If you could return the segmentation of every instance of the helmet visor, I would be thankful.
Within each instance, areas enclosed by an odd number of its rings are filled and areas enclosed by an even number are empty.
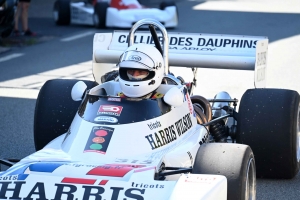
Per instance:
[[[155,63],[151,57],[144,53],[143,52],[131,50],[132,51],[127,51],[121,55],[119,63],[119,67],[134,68],[144,69],[151,70],[149,71],[155,70]]]
[[[136,80],[136,81],[145,79],[149,74],[149,71],[147,70],[132,69],[128,69],[127,71],[127,75],[130,81],[131,80]]]

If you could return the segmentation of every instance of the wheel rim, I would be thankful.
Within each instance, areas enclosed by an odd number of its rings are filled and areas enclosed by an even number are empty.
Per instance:
[[[298,107],[297,120],[297,131],[296,129],[297,133],[297,160],[299,163],[300,159],[300,103]]]
[[[246,184],[245,197],[246,200],[255,200],[256,198],[256,170],[254,160],[255,159],[251,158],[248,163],[247,170]]]

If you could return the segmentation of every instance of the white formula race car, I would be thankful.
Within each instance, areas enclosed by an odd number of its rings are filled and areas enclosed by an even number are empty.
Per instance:
[[[156,20],[160,22],[167,28],[172,28],[177,27],[178,23],[178,11],[176,6],[174,2],[168,1],[160,3],[159,8],[152,8],[146,7],[142,5],[136,0],[82,0],[78,1],[62,0],[56,0],[54,4],[53,14],[56,24],[61,25],[75,24],[90,25],[94,26],[98,28],[112,27],[125,28],[131,28],[133,24],[142,19],[147,18],[151,18]]]
[[[11,167],[0,174],[0,194],[2,199],[68,199],[99,200],[106,199],[167,200],[180,200],[184,199],[195,200],[233,200],[256,199],[256,177],[277,178],[292,178],[299,172],[299,94],[294,90],[258,88],[264,87],[268,40],[264,37],[259,37],[182,33],[168,33],[162,24],[155,20],[145,19],[136,23],[129,33],[125,31],[117,31],[113,33],[98,33],[94,35],[93,56],[93,70],[95,81],[62,80],[58,79],[47,81],[41,89],[37,100],[34,121],[34,139],[37,152],[19,161],[1,159],[0,163]],[[120,98],[117,94],[121,90],[118,81],[118,77],[113,70],[120,56],[126,48],[138,41],[155,45],[164,57],[165,74],[163,82],[158,88],[159,93],[164,94],[161,98],[145,99]],[[255,89],[250,89],[245,92],[239,104],[239,112],[236,111],[237,99],[232,99],[227,92],[220,92],[212,100],[193,94],[195,79],[190,83],[169,73],[169,66],[185,66],[193,69],[195,75],[198,67],[205,67],[229,69],[255,70]],[[136,29],[149,24],[150,33]],[[200,51],[205,48],[211,48],[211,51]],[[162,33],[156,33],[156,26]],[[208,44],[214,44],[213,49]]]

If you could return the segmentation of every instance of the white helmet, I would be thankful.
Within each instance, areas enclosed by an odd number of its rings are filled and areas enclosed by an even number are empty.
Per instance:
[[[164,76],[164,61],[162,55],[157,48],[151,45],[147,44],[139,43],[141,44],[134,44],[129,47],[121,56],[118,64],[119,68],[119,83],[122,91],[126,96],[131,97],[141,97],[148,94],[153,91],[157,89],[160,85]],[[134,79],[128,72],[128,70],[146,70],[149,72],[145,75],[141,75],[138,79]]]

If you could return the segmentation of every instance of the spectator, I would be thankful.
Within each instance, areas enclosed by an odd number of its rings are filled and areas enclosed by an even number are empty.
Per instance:
[[[30,1],[32,0],[18,0],[17,6],[17,10],[15,14],[15,20],[14,35],[18,36],[19,35],[21,34],[27,36],[35,36],[36,34],[29,29],[28,24],[28,10],[30,5]],[[19,18],[21,14],[21,17],[22,31],[23,29],[22,34],[19,30]]]

